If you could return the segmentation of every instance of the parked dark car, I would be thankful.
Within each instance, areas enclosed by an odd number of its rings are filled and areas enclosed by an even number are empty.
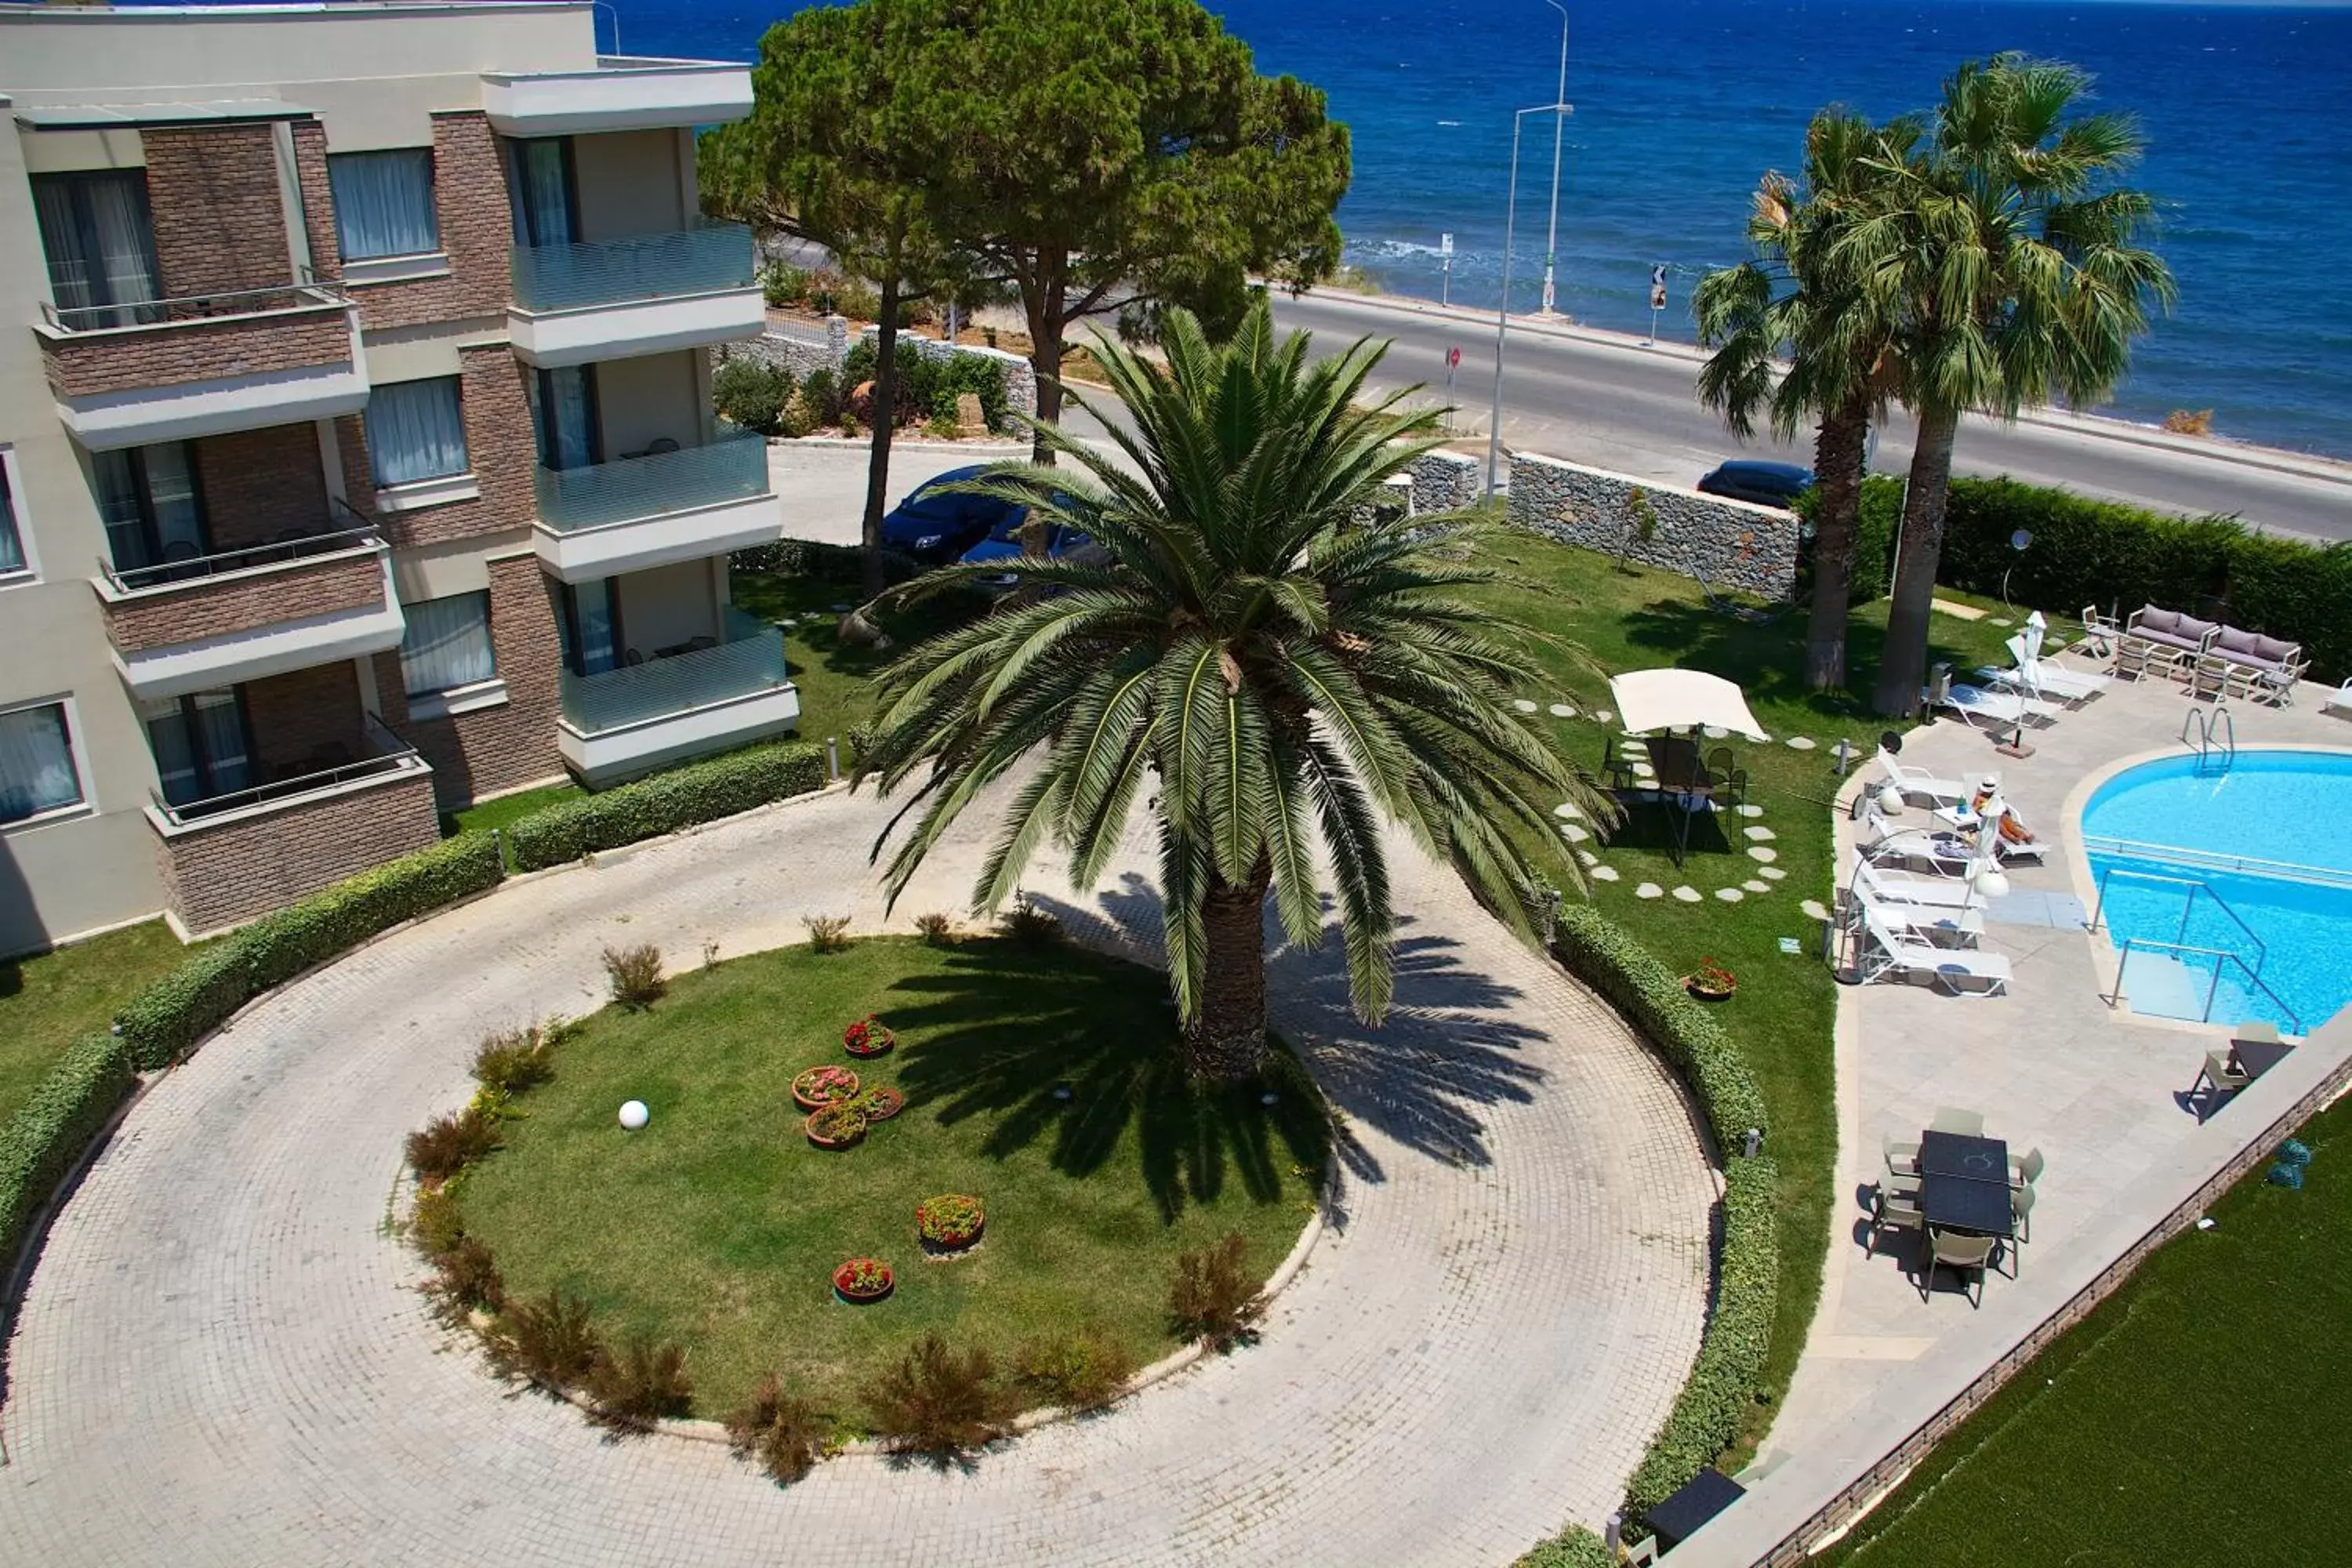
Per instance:
[[[989,469],[983,464],[949,470],[920,485],[883,519],[882,536],[886,546],[933,564],[954,560],[998,529],[1009,528],[1017,533],[1028,509],[993,497],[951,491],[951,486],[983,477]]]
[[[1792,464],[1762,460],[1735,460],[1725,462],[1701,479],[1696,487],[1700,491],[1759,504],[1786,509],[1792,508],[1798,497],[1816,483],[1813,471]]]
[[[979,565],[1016,559],[1024,552],[1020,532],[1026,520],[1026,509],[1020,509],[1019,515],[1006,519],[961,557],[962,565]],[[1066,524],[1052,524],[1045,552],[1049,558],[1061,558],[1094,546],[1088,536]],[[1010,573],[982,579],[984,584],[998,587],[1011,587],[1014,580]]]

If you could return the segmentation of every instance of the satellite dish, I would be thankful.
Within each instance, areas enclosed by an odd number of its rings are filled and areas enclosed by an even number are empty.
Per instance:
[[[2021,552],[2029,547],[2032,542],[2032,535],[2031,531],[2021,528],[2013,532],[2010,540],[2012,549]]]

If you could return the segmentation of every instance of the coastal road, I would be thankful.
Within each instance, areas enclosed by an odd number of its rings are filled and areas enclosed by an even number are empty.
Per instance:
[[[2011,477],[2168,511],[2234,513],[2264,530],[2332,540],[2352,538],[2352,465],[2301,454],[2169,434],[2117,421],[2060,414],[2035,416],[2008,427],[1976,418],[1964,423],[1956,446],[1956,468],[1966,473]],[[1646,345],[1636,336],[1514,321],[1506,353],[1503,438],[1514,447],[1685,487],[1739,447],[1718,419],[1697,404],[1693,386],[1701,354],[1685,344]],[[1422,301],[1318,292],[1297,300],[1276,294],[1276,321],[1343,342],[1366,334],[1391,339],[1395,345],[1382,366],[1389,386],[1422,382],[1443,393],[1448,347],[1463,351],[1454,395],[1458,424],[1485,433],[1493,391],[1496,319]],[[1910,458],[1912,421],[1898,409],[1881,436],[1874,467],[1898,473]],[[1767,433],[1748,448],[1756,455],[1810,460],[1810,440],[1788,447]]]

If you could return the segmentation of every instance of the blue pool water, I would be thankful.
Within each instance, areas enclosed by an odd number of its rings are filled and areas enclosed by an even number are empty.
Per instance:
[[[2104,784],[2084,808],[2082,829],[2094,877],[2104,885],[2104,920],[2112,941],[2210,950],[2199,954],[2135,947],[2125,975],[2126,996],[2137,1011],[2194,1018],[2205,1016],[2210,995],[2215,1023],[2264,1017],[2294,1032],[2307,1032],[2352,1002],[2352,753],[2265,752],[2241,754],[2225,771],[2186,756],[2137,766]]]

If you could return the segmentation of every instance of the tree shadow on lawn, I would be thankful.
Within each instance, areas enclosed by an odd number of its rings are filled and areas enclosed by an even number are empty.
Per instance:
[[[1885,644],[1885,628],[1873,621],[1850,618],[1847,629],[1847,687],[1843,692],[1814,692],[1805,685],[1803,665],[1807,622],[1801,606],[1769,625],[1744,621],[1675,598],[1662,598],[1629,613],[1623,620],[1625,639],[1633,646],[1671,652],[1674,665],[1719,674],[1738,683],[1750,701],[1801,707],[1829,720],[1869,720],[1870,699]],[[1958,669],[1971,669],[1977,661],[1963,650],[1931,637],[1927,663],[1948,661]]]

